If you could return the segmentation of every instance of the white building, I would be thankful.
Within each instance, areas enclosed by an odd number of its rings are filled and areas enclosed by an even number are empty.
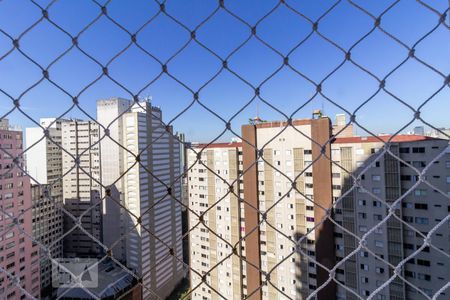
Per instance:
[[[127,171],[124,177],[126,183],[124,187],[124,203],[129,213],[126,216],[126,255],[127,267],[134,269],[143,279],[143,299],[155,299],[154,293],[161,298],[167,297],[173,290],[184,275],[182,263],[170,254],[176,255],[182,261],[182,231],[181,206],[175,199],[181,202],[180,153],[180,147],[178,141],[174,138],[171,127],[167,128],[161,122],[162,115],[159,109],[151,106],[150,102],[141,102],[140,106],[136,104],[132,107],[131,112],[126,113],[122,119],[123,144],[128,151],[123,151],[124,165]]]
[[[40,125],[48,130],[48,136],[46,137],[42,128],[38,127],[26,128],[25,133],[26,163],[27,171],[30,175],[32,184],[33,218],[33,236],[45,246],[53,245],[50,250],[50,254],[52,258],[60,258],[63,254],[62,238],[63,232],[63,215],[60,209],[62,202],[62,151],[60,147],[62,135],[61,124],[68,120],[57,120],[54,118],[40,118]],[[51,262],[45,253],[42,251],[40,264],[41,278],[41,290],[45,294],[51,283]],[[43,191],[44,186],[48,194]]]
[[[208,272],[219,262],[225,259],[232,251],[231,245],[237,244],[242,237],[241,230],[245,224],[241,224],[241,209],[236,196],[228,192],[228,183],[235,181],[242,170],[242,142],[231,143],[199,144],[194,145],[188,151],[187,159],[189,168],[188,176],[189,234],[190,242],[189,249],[190,267],[197,272],[191,272],[190,281],[191,287],[195,287],[202,283],[202,277],[196,273],[203,274]],[[217,266],[206,279],[208,284],[228,299],[242,299],[243,279],[243,263],[238,256],[233,256]],[[208,286],[202,285],[192,292],[192,299],[221,299]],[[202,215],[208,208],[211,212],[206,214],[204,219],[208,228],[200,224],[197,215]],[[234,189],[239,196],[244,197],[236,182]],[[206,146],[201,156],[202,164],[197,161],[197,154]],[[218,173],[227,182],[224,182],[207,168],[211,169]],[[239,243],[238,254],[242,256],[243,243]],[[218,234],[220,238],[211,233],[210,229]]]
[[[26,128],[25,132],[26,136],[25,139],[26,149],[27,171],[30,175],[33,184],[50,184],[49,188],[51,189],[53,195],[62,195],[62,189],[61,179],[62,175],[62,151],[60,147],[62,135],[62,123],[68,120],[57,120],[54,118],[40,118],[40,125],[48,130],[48,138],[41,127],[36,127]]]
[[[97,122],[103,127],[99,129],[103,137],[105,128],[109,131],[108,135],[100,141],[101,153],[100,152],[101,169],[101,180],[103,185],[109,188],[110,197],[102,190],[102,197],[106,197],[103,203],[103,227],[107,229],[103,234],[103,242],[107,247],[112,248],[112,253],[115,258],[125,262],[126,239],[122,238],[124,234],[124,212],[119,203],[123,205],[124,201],[123,194],[124,182],[124,178],[120,178],[124,171],[123,156],[123,148],[118,145],[125,145],[122,136],[122,115],[131,107],[132,103],[130,100],[119,98],[97,100]]]

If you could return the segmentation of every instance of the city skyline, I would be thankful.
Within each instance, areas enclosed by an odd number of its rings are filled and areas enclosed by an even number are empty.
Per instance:
[[[313,1],[277,0],[83,0],[0,0],[0,300],[112,300],[366,300],[444,300],[450,293],[450,58],[450,1],[418,0],[333,0]]]
[[[200,222],[206,227],[206,231],[202,231],[202,225],[194,231],[190,230],[190,247],[202,247],[200,252],[192,248],[191,259],[202,257],[201,265],[207,269],[211,266],[203,260],[210,257],[212,265],[219,262],[221,258],[235,252],[227,246],[231,235],[232,243],[240,243],[243,252],[238,252],[241,259],[233,259],[233,264],[221,262],[222,267],[218,268],[218,273],[210,273],[211,277],[205,281],[212,286],[214,293],[226,292],[228,296],[238,299],[251,293],[250,299],[270,299],[278,293],[285,295],[285,289],[289,294],[298,296],[313,292],[324,283],[327,276],[323,269],[311,264],[311,256],[320,262],[324,261],[326,266],[331,268],[342,259],[340,252],[346,247],[351,247],[347,239],[339,240],[346,233],[339,230],[342,228],[340,214],[349,221],[349,208],[359,205],[351,214],[355,214],[351,231],[355,236],[364,234],[368,231],[367,214],[365,206],[372,201],[377,213],[383,211],[382,207],[391,201],[401,199],[398,191],[393,194],[392,187],[388,186],[388,182],[392,181],[392,171],[389,166],[394,163],[402,183],[401,193],[410,193],[411,188],[416,187],[414,191],[414,197],[402,199],[402,206],[406,213],[401,219],[405,222],[413,224],[413,230],[400,223],[400,228],[404,226],[403,233],[394,233],[405,239],[403,246],[410,250],[411,240],[418,241],[417,252],[421,251],[422,233],[418,231],[417,226],[422,227],[438,223],[443,220],[437,218],[441,209],[435,209],[442,206],[441,201],[434,198],[433,207],[429,204],[423,206],[423,201],[429,192],[424,184],[417,189],[417,184],[412,187],[405,182],[418,180],[415,171],[400,162],[394,157],[389,161],[390,154],[385,154],[383,159],[376,153],[383,148],[383,143],[375,138],[355,137],[352,130],[341,131],[346,121],[343,115],[337,116],[336,121],[332,124],[330,119],[324,116],[317,115],[315,119],[295,120],[292,125],[297,129],[290,128],[273,140],[273,136],[284,126],[284,122],[257,122],[253,125],[244,125],[241,130],[245,139],[255,144],[258,149],[260,145],[264,145],[263,160],[257,157],[257,153],[252,146],[240,142],[215,144],[194,144],[191,149],[203,150],[201,158],[203,162],[198,163],[198,156],[195,152],[188,155],[187,166],[190,171],[186,171],[188,190],[187,201],[185,205],[189,206],[188,214],[191,219],[190,225],[199,223],[198,212],[205,220]],[[345,268],[340,268],[336,270],[338,278],[362,296],[369,296],[374,288],[379,288],[381,280],[377,280],[375,285],[368,277],[364,277],[364,282],[356,283],[352,279],[351,271],[360,261],[362,271],[376,270],[377,274],[386,274],[384,262],[378,263],[379,258],[375,258],[375,262],[371,262],[371,255],[388,256],[390,262],[398,263],[404,258],[396,240],[392,240],[392,235],[396,229],[392,229],[394,219],[390,221],[390,227],[387,241],[390,251],[385,254],[379,254],[380,251],[387,251],[383,242],[386,236],[381,229],[376,231],[374,237],[369,240],[376,246],[370,254],[362,254],[360,260],[351,259],[344,264]],[[412,134],[393,137],[390,148],[395,153],[414,167],[420,169],[426,167],[441,153],[448,152],[448,144],[446,140]],[[153,185],[163,178],[167,178],[167,165],[147,160],[147,154],[143,153],[139,164],[150,162],[146,168],[159,170],[163,173],[158,175],[141,167],[132,172],[128,169],[120,171],[127,179],[123,182],[125,189],[123,203],[131,215],[139,215],[143,218],[126,220],[124,221],[133,223],[128,227],[133,229],[138,225],[145,225],[149,220],[136,210],[136,203],[129,200],[138,194],[145,193],[138,197],[144,209],[148,207],[146,203],[148,189],[143,185],[137,186],[132,183],[135,179],[135,171],[145,171],[139,175],[140,180],[145,180],[143,176],[149,177],[147,173],[153,174]],[[141,139],[153,130],[140,132],[138,128],[148,128],[142,127],[144,118],[151,118],[153,124],[158,124],[161,117],[161,111],[147,102],[140,104],[146,107],[145,111],[139,106],[135,105],[132,112],[126,113],[120,118],[119,133],[122,132],[123,138],[119,141],[130,150],[146,148],[149,143],[141,143]],[[423,293],[431,295],[442,286],[438,284],[428,284],[435,275],[440,281],[445,280],[442,271],[439,267],[435,270],[436,274],[432,274],[428,268],[436,262],[439,266],[445,266],[446,262],[436,253],[431,256],[425,253],[430,251],[423,250],[419,255],[414,255],[414,260],[409,260],[404,270],[404,276],[409,277],[418,285]],[[96,139],[96,130],[93,135],[82,133],[97,127],[91,127],[90,122],[67,120],[57,124],[62,130],[61,143],[70,151],[78,152],[78,146],[95,151],[91,146],[87,147],[85,138]],[[62,184],[63,199],[65,209],[77,217],[81,212],[89,210],[93,213],[92,207],[99,206],[90,199],[82,199],[79,189],[85,186],[78,183],[74,184],[70,178],[75,172],[71,170],[71,175],[63,177],[63,183],[70,183],[70,189],[66,184]],[[348,182],[350,180],[349,173],[333,166],[331,161],[320,156],[318,148],[314,143],[321,144],[330,138],[331,134],[338,134],[336,139],[327,145],[326,152],[333,160],[347,170],[353,170],[352,175],[367,181],[361,185],[368,191],[368,195],[363,196],[364,200],[359,199],[361,191],[355,189],[353,198],[346,196],[340,199],[340,194],[344,193],[350,184],[354,189],[354,183]],[[301,246],[303,251],[309,255],[306,261],[302,253],[298,253],[300,265],[293,268],[283,258],[290,255],[295,247],[291,249],[286,243],[286,239],[301,240],[309,242]],[[259,292],[253,293],[253,289],[257,289],[266,280],[263,274],[258,282],[256,279],[261,269],[266,272],[281,263],[284,267],[277,270],[278,277],[271,278],[274,280],[279,279],[275,289],[263,289]],[[440,186],[441,192],[445,193],[445,179],[449,183],[450,178],[449,174],[445,175],[450,166],[445,153],[443,157],[445,163],[437,166],[443,176],[428,176],[430,170],[426,172],[428,178]],[[102,217],[94,215],[88,223],[82,223],[85,230],[90,231],[92,226],[98,226],[97,233],[91,232],[99,241],[103,241],[102,232],[107,231],[109,224],[101,221]],[[334,296],[338,299],[346,299],[353,297],[351,293],[329,284],[325,289],[320,290],[319,295],[330,297]],[[402,299],[408,295],[417,294],[417,289],[406,288],[402,287],[389,287],[389,294],[385,292],[379,294],[380,299],[387,299],[387,295],[394,295],[398,299]],[[233,287],[236,279],[240,282],[237,290],[227,291],[220,287],[215,288],[216,284],[225,282],[219,274],[228,274],[227,267],[233,268],[233,278],[228,284]],[[107,108],[112,105],[112,110],[120,104],[121,99],[114,100],[103,100],[98,103],[98,107],[103,110],[104,117],[115,118]],[[324,223],[322,219],[325,215],[322,207],[332,207],[336,215],[335,221],[341,226],[332,225],[328,220]],[[84,166],[85,171],[92,172],[103,168],[100,160],[94,157],[87,160],[81,159],[85,164],[92,159],[94,163]],[[227,201],[224,197],[230,193],[228,185],[233,182],[242,182],[242,186],[235,187],[236,191],[241,192],[239,198],[231,196]],[[83,257],[87,253],[74,251],[72,255],[74,241],[71,245],[64,243],[64,254],[73,257]],[[378,169],[366,169],[368,165],[375,167],[383,166],[385,174],[386,190],[382,192],[379,183],[382,177]],[[182,163],[177,154],[171,154],[165,160],[171,161],[176,160],[172,167],[175,173],[180,170],[178,164]],[[126,242],[121,248],[129,252],[132,242],[128,240],[136,234],[132,231],[126,234]],[[143,297],[150,296],[144,288],[150,286],[152,278],[160,278],[155,274],[145,279],[144,273],[144,284]],[[98,247],[89,256],[98,256],[103,246],[92,240],[90,247]],[[434,243],[439,242],[439,247],[443,247],[441,229],[437,229],[439,233],[433,233]],[[272,208],[271,213],[266,212],[266,217],[261,225],[259,220],[261,212],[255,213],[254,207],[263,211]],[[129,153],[123,153],[125,165],[132,166],[134,161]],[[135,270],[140,265],[133,265],[134,256],[124,258],[130,268]],[[278,204],[281,201],[285,202],[294,197],[295,203],[288,204],[288,210]],[[110,203],[119,199],[122,203],[122,197],[117,194],[103,201]],[[194,292],[194,300],[198,296],[211,294],[211,289],[201,289],[205,293]],[[168,295],[176,285],[176,281],[169,285],[169,290],[157,292]],[[43,191],[34,191],[33,205],[37,205],[39,199],[35,198]],[[164,141],[160,141],[155,149],[160,152],[162,148],[167,146]],[[161,186],[159,196],[155,194],[152,201],[157,199],[164,195],[165,188]],[[181,215],[166,221],[181,224]],[[383,221],[383,214],[373,214],[374,221]],[[437,210],[433,215],[423,215],[421,210]],[[188,265],[199,272],[202,268],[191,261]],[[174,173],[166,184],[173,185],[177,177]],[[196,275],[191,273],[191,286],[197,286],[198,282],[193,281]],[[113,239],[109,238],[113,242],[120,238],[120,232],[110,232],[116,235]],[[179,260],[182,251],[179,244],[175,254]],[[217,254],[203,254],[204,249],[217,251]],[[139,136],[139,142],[135,146],[132,137],[133,135]],[[228,223],[231,219],[240,220],[240,230],[236,223]],[[285,281],[290,275],[294,269],[295,277],[289,279],[290,285]],[[82,188],[84,193],[95,192],[95,188],[86,189]],[[50,146],[46,151],[55,157],[55,153]],[[300,139],[296,138],[300,131],[307,135]],[[154,203],[151,210],[155,213],[159,202]],[[249,230],[255,226],[259,227],[254,241],[255,231]],[[293,179],[296,183],[296,191],[292,190],[293,186],[290,183]],[[62,158],[62,168],[65,168],[67,158]],[[336,253],[330,253],[332,243],[336,248]],[[328,182],[323,179],[332,175],[333,180]],[[53,211],[55,207],[46,206],[46,211]],[[242,199],[247,199],[238,206],[234,204]],[[54,195],[57,200],[60,190],[56,190]],[[287,228],[297,228],[296,232],[290,232]],[[203,236],[207,232],[214,232],[215,239],[210,234]],[[171,193],[181,192],[180,186]],[[308,206],[307,201],[313,201],[314,206]],[[220,183],[223,178],[229,178],[227,182]],[[288,220],[295,220],[295,225],[291,225]],[[382,140],[386,141],[391,137],[386,135]],[[115,250],[113,249],[108,255],[115,255]],[[83,291],[70,291],[76,295]],[[182,194],[178,194],[175,198],[182,199]],[[290,209],[295,210],[297,214],[291,214]],[[148,248],[143,247],[142,252],[146,253]],[[211,246],[204,248],[205,241]],[[118,244],[109,242],[108,247]],[[134,291],[134,285],[130,284],[129,288]],[[43,119],[43,123],[52,121],[48,119]],[[72,239],[71,234],[63,240]],[[418,209],[416,216],[410,215]],[[286,182],[279,182],[284,176]],[[361,169],[365,170],[363,174],[358,173]],[[313,250],[307,245],[314,244]],[[159,116],[155,117],[150,111],[154,112]],[[176,240],[172,232],[172,242]],[[308,266],[300,266],[308,261]],[[64,223],[65,233],[68,225]],[[164,245],[160,248],[163,250],[168,246]],[[297,260],[293,258],[292,262],[297,264]],[[147,258],[143,265],[149,264]],[[177,232],[177,236],[181,237],[181,232]],[[53,182],[57,188],[60,184]],[[331,231],[330,226],[337,227]],[[436,154],[428,154],[430,150]],[[410,161],[413,159],[421,159],[418,161]],[[376,199],[369,202],[368,198]],[[147,239],[144,234],[141,239]],[[266,258],[267,253],[273,253]],[[207,174],[208,182],[204,179]],[[77,196],[81,201],[76,202]],[[204,166],[208,166],[205,173]],[[350,271],[350,278],[346,275]],[[395,281],[397,285],[403,283]],[[343,174],[338,177],[334,174]],[[217,218],[216,222],[210,220]],[[257,186],[252,186],[254,181]],[[230,156],[224,156],[225,152]],[[335,201],[341,201],[337,205]],[[437,248],[433,244],[433,250]],[[146,232],[137,231],[141,234]],[[53,236],[52,241],[57,239]],[[128,232],[127,227],[123,229]],[[136,240],[138,244],[143,243]],[[205,213],[201,212],[206,208]],[[84,243],[89,242],[88,238]],[[120,113],[120,109],[115,113]],[[165,207],[160,207],[165,211]],[[101,208],[98,213],[102,213]],[[280,223],[280,219],[285,221]],[[75,231],[76,235],[81,235]],[[255,271],[254,266],[258,266]],[[368,275],[361,271],[363,275]],[[200,281],[204,281],[203,276]],[[194,196],[193,191],[197,192]],[[327,229],[318,229],[322,227]],[[168,136],[173,139],[172,135]],[[368,249],[372,249],[370,245]],[[214,256],[216,260],[212,260]]]

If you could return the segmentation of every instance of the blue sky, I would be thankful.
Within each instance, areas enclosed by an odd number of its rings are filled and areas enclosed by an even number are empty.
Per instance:
[[[275,11],[257,25],[257,35],[283,55],[289,54],[289,64],[315,82],[319,82],[343,61],[344,54],[316,33],[290,54],[292,49],[311,32],[311,24],[281,4]],[[225,119],[229,119],[254,97],[253,89],[227,70],[223,70],[212,82],[199,89],[219,71],[222,65],[221,61],[192,40],[187,47],[167,64],[169,72],[193,91],[199,91],[200,101]],[[283,63],[283,58],[253,37],[245,45],[232,55],[228,62],[229,67],[254,87],[261,85],[261,98],[289,116],[300,107],[314,94],[315,86],[286,66],[265,82]],[[109,74],[134,94],[141,91],[140,96],[152,96],[154,105],[162,107],[165,121],[169,121],[191,103],[193,96],[190,91],[165,74],[148,87],[143,88],[161,72],[161,65],[133,45],[109,65]],[[95,118],[95,100],[116,96],[131,98],[131,94],[104,76],[86,90],[83,89],[102,74],[101,67],[74,48],[49,68],[50,78],[73,96],[83,91],[79,97],[80,105]],[[386,80],[386,89],[415,108],[444,85],[444,78],[411,58]],[[402,0],[381,18],[381,27],[410,47],[438,24],[439,17],[415,1]],[[322,90],[327,97],[351,112],[378,90],[378,82],[348,61],[323,83]],[[374,22],[370,17],[345,1],[341,1],[329,14],[319,21],[319,32],[346,50],[372,29]],[[352,49],[352,59],[381,79],[407,57],[408,51],[378,29]],[[226,57],[249,37],[251,30],[224,10],[220,10],[196,31],[197,39],[222,58]],[[165,15],[161,14],[137,34],[137,43],[164,63],[190,39],[190,33]],[[412,119],[414,113],[382,90],[357,113],[358,120],[372,132],[396,132]],[[130,36],[103,16],[79,36],[79,47],[104,65],[130,42]],[[57,57],[71,46],[71,39],[48,22],[44,20],[20,38],[21,50],[45,68]],[[70,107],[72,98],[45,80],[22,96],[20,100],[23,110],[35,119],[61,115]],[[0,89],[16,98],[42,77],[41,71],[16,50],[0,61]],[[100,13],[100,8],[91,1],[60,0],[49,8],[49,18],[72,35],[76,35]],[[207,141],[217,136],[224,128],[225,124],[197,103],[174,122],[175,130],[185,132],[190,141]],[[40,9],[27,0],[2,0],[0,4],[0,29],[15,38],[42,16]],[[450,32],[442,24],[416,46],[416,56],[448,76],[450,68]],[[112,0],[108,6],[108,15],[133,34],[160,9],[154,1],[126,1]],[[165,7],[168,13],[192,30],[218,7],[217,1],[196,0],[192,1],[168,0]],[[422,117],[436,127],[449,127],[450,89],[446,85],[422,110]],[[277,1],[235,1],[225,0],[226,7],[252,26],[277,5]],[[232,120],[232,127],[236,131],[259,111],[262,118],[268,120],[278,120],[286,118],[258,98]],[[287,1],[288,4],[315,22],[335,1]],[[327,115],[332,116],[343,111],[319,95],[295,114],[294,118],[310,117],[313,109],[323,108]],[[353,1],[377,16],[394,1]],[[27,127],[33,124],[16,110],[8,117],[12,123]],[[6,35],[0,33],[0,58],[11,48],[13,44]],[[12,108],[11,100],[0,92],[0,116]],[[442,13],[447,7],[448,1],[424,1]],[[65,116],[87,118],[80,110],[75,109]],[[221,140],[228,140],[233,134],[227,133]],[[36,1],[43,6],[50,1]],[[358,129],[357,134],[364,134],[363,129]]]

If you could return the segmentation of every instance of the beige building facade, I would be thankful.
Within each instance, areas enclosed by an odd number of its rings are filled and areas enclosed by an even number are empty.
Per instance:
[[[242,126],[243,141],[240,145],[212,144],[203,149],[199,163],[197,153],[206,145],[198,145],[188,153],[188,166],[195,165],[189,172],[189,204],[195,213],[190,214],[190,228],[194,228],[190,237],[191,266],[202,274],[208,273],[206,280],[214,289],[203,286],[193,292],[195,299],[220,299],[219,294],[230,299],[284,299],[305,297],[326,280],[325,274],[318,270],[315,264],[308,261],[303,253],[328,266],[333,265],[334,249],[328,245],[333,243],[333,233],[327,221],[323,221],[324,211],[316,208],[311,201],[319,201],[322,207],[331,208],[331,180],[330,165],[320,155],[321,150],[312,143],[311,139],[324,143],[331,137],[331,125],[328,117],[315,120],[295,120],[292,127],[285,128],[287,123],[276,122]],[[331,284],[321,291],[321,295],[334,294],[335,285]],[[201,282],[202,278],[191,272],[192,288]],[[204,212],[205,226],[195,226]],[[229,187],[234,181],[233,193],[228,193]],[[220,265],[211,272],[207,272],[218,263]],[[301,237],[303,242],[296,243]],[[329,154],[329,148],[324,150]]]
[[[66,150],[62,153],[63,193],[63,202],[66,209],[75,217],[79,217],[83,214],[81,221],[81,226],[93,236],[88,235],[79,228],[75,230],[71,231],[75,223],[69,215],[64,215],[64,233],[70,232],[64,239],[64,255],[71,257],[94,257],[99,256],[102,250],[97,241],[102,241],[102,227],[101,214],[102,208],[100,190],[101,175],[100,164],[100,158],[99,127],[97,123],[90,121],[71,120],[62,123],[62,147]]]
[[[191,284],[193,299],[242,299],[305,299],[321,287],[317,294],[318,299],[351,299],[366,298],[393,276],[394,269],[388,265],[397,265],[417,251],[403,266],[400,274],[410,285],[397,278],[374,295],[374,299],[424,299],[435,294],[447,283],[449,261],[445,253],[449,253],[449,233],[448,218],[450,187],[450,155],[448,140],[414,135],[367,137],[354,137],[351,130],[344,129],[337,137],[332,137],[345,127],[345,121],[341,115],[335,127],[326,116],[311,120],[294,120],[291,127],[281,121],[242,126],[243,143],[193,144],[187,155],[188,167],[190,250]],[[316,261],[330,269],[339,263],[334,278],[349,289],[332,281],[322,287],[329,277],[329,272],[319,266]],[[389,211],[386,205],[392,205],[396,200],[399,204],[392,211],[395,217],[387,218]],[[431,242],[435,247],[423,245],[424,237],[432,231]],[[363,249],[352,255],[363,237],[368,249]],[[392,155],[381,152],[388,141]],[[419,173],[425,170],[423,176],[431,185],[421,182]],[[438,299],[445,299],[447,291],[443,291]],[[326,218],[329,212],[333,222]]]

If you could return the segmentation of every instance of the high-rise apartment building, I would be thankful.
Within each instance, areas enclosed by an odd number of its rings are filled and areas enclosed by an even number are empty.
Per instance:
[[[346,229],[361,238],[370,231],[365,240],[370,251],[363,249],[355,255],[347,257],[360,244],[357,239],[336,226],[335,231],[336,257],[338,261],[346,258],[342,268],[338,268],[337,279],[362,297],[366,297],[383,284],[393,275],[393,270],[388,264],[396,265],[419,249],[419,253],[406,262],[402,270],[402,276],[411,284],[405,284],[401,279],[396,279],[376,295],[376,299],[422,299],[424,294],[431,297],[447,283],[450,259],[431,246],[422,247],[425,236],[447,216],[450,209],[448,196],[450,189],[450,156],[448,141],[417,135],[398,135],[391,140],[389,149],[396,157],[389,154],[380,154],[384,146],[383,141],[388,141],[391,136],[337,138],[332,145],[332,159],[341,165],[344,169],[333,166],[333,195],[336,199],[346,192],[345,196],[337,203],[334,216],[335,220]],[[450,253],[448,221],[436,230],[429,241],[444,253]],[[337,299],[358,299],[354,294],[338,286]],[[391,205],[401,198],[393,212],[397,217],[387,217],[389,211],[387,204]],[[360,186],[348,192],[355,182],[347,171],[359,178]],[[433,186],[420,182],[421,176],[416,172],[421,172],[427,168],[423,178]],[[447,296],[443,295],[439,299],[448,298],[448,292],[444,291]],[[403,220],[407,225],[398,220]]]
[[[317,299],[357,299],[355,293],[364,299],[394,275],[388,264],[396,265],[419,249],[419,253],[404,265],[401,275],[412,284],[407,284],[397,278],[375,296],[376,299],[418,299],[425,295],[434,295],[447,283],[449,260],[444,254],[450,251],[448,242],[449,232],[447,221],[434,231],[430,241],[433,246],[423,245],[424,237],[449,215],[450,153],[447,140],[414,135],[399,135],[390,140],[390,151],[403,160],[380,152],[391,136],[367,137],[352,137],[350,132],[332,139],[332,127],[327,117],[317,119],[292,121],[293,127],[285,128],[286,122],[274,122],[242,126],[243,143],[193,145],[188,152],[188,166],[194,165],[188,172],[191,268],[199,272],[191,272],[191,286],[195,287],[204,280],[213,288],[202,285],[193,291],[193,299],[219,299],[218,293],[228,299],[240,299],[246,296],[254,299],[304,299],[321,286]],[[331,269],[339,262],[343,264],[336,270],[335,277],[340,283],[353,290],[353,293],[332,281],[327,286],[321,287],[330,275],[311,259]],[[384,221],[389,211],[387,207],[401,197],[401,201],[393,211],[396,216]],[[365,244],[368,248],[351,255],[359,245],[359,239],[369,232]],[[338,226],[329,220],[322,221],[334,204],[331,216]],[[419,181],[422,177],[415,171],[422,172],[427,167],[424,177],[431,185]],[[447,292],[443,291],[440,299],[445,299]],[[355,234],[348,234],[340,226]],[[356,186],[353,178],[359,178]]]
[[[199,265],[204,274],[221,262],[205,279],[214,289],[230,299],[240,299],[247,296],[251,299],[275,299],[287,296],[295,298],[308,295],[328,279],[328,274],[309,261],[299,252],[295,241],[303,237],[302,251],[329,268],[334,265],[333,231],[329,221],[323,221],[325,208],[331,208],[331,166],[329,160],[321,156],[321,152],[330,154],[329,144],[321,149],[312,140],[324,145],[331,135],[331,125],[328,117],[314,120],[294,120],[293,126],[283,130],[286,125],[283,121],[242,126],[242,136],[245,141],[240,145],[212,145],[204,150],[201,159],[203,164],[199,164],[195,152],[191,150],[188,156],[188,165],[196,164],[189,173],[190,207],[199,215],[208,211],[201,219],[190,213],[190,227],[194,226],[203,218],[206,226],[200,225],[193,230],[191,236],[191,263]],[[194,299],[218,299],[216,292],[206,287],[194,291]],[[336,287],[331,283],[319,293],[319,297],[334,296]],[[191,272],[192,287],[203,279]],[[238,251],[245,261],[233,256],[222,262],[234,251]],[[233,193],[228,193],[229,184],[234,182]],[[269,278],[261,273],[270,274],[270,284],[264,284]],[[194,148],[198,153],[202,145]],[[238,195],[243,201],[238,201]]]
[[[429,133],[428,131],[426,135],[437,138],[446,139],[448,140],[450,136],[450,128],[440,128],[436,129],[432,129]]]
[[[61,208],[61,202],[56,202],[54,197],[50,195],[50,189],[48,185],[38,185],[32,184],[31,187],[32,209],[33,237],[44,246],[48,248],[48,253],[41,251],[40,255],[41,297],[51,293],[52,273],[52,268],[51,259],[61,258],[63,255],[62,243],[63,227],[63,220]]]
[[[112,252],[115,258],[125,262],[126,258],[125,256],[126,240],[122,238],[125,231],[124,226],[125,222],[124,217],[126,215],[119,203],[123,205],[124,199],[123,189],[125,184],[124,180],[121,176],[125,171],[123,160],[123,153],[124,149],[119,145],[124,145],[122,130],[122,117],[132,105],[132,101],[120,98],[113,98],[97,101],[97,122],[103,127],[99,130],[103,136],[103,128],[107,128],[108,133],[106,137],[102,139],[100,143],[101,151],[100,156],[101,166],[101,180],[103,185],[109,188],[108,194],[102,190],[102,197],[106,197],[103,203],[103,215],[102,217],[103,227],[109,229],[104,231],[103,236],[103,243],[108,247],[112,248]]]
[[[346,115],[344,114],[337,114],[335,118],[335,122],[332,126],[332,133],[334,136],[341,137],[349,137],[354,135],[353,130],[354,132],[353,123],[347,124]]]
[[[64,233],[71,232],[66,236],[65,236],[63,245],[65,257],[81,257],[83,258],[98,257],[103,255],[103,250],[100,244],[102,241],[102,221],[101,198],[98,190],[92,190],[90,199],[86,200],[82,200],[75,198],[70,198],[65,200],[64,209],[74,217],[78,219],[81,217],[81,226],[83,229],[77,227],[76,229],[72,230],[76,225],[77,223],[73,218],[67,215],[64,215]]]
[[[62,241],[63,229],[63,215],[60,208],[62,204],[62,158],[61,139],[62,137],[61,124],[67,120],[57,120],[54,118],[40,118],[40,125],[48,131],[48,135],[45,135],[44,131],[41,127],[26,128],[26,161],[27,171],[31,178],[33,184],[31,189],[33,205],[33,233],[35,238],[46,247],[51,245],[50,254],[53,259],[62,257],[63,253],[63,245]],[[51,281],[51,262],[47,253],[41,252],[41,289],[44,296],[50,289]]]
[[[0,137],[0,197],[1,201],[0,222],[0,267],[2,271],[0,274],[0,294],[3,299],[25,299],[26,297],[16,285],[16,278],[19,285],[35,297],[39,299],[40,293],[39,249],[27,235],[33,236],[32,219],[32,212],[29,208],[32,206],[30,180],[17,165],[18,163],[24,170],[25,166],[22,155],[23,149],[23,139],[21,131],[17,131],[9,130],[7,120],[1,120]],[[22,228],[26,235],[18,227]]]
[[[152,106],[149,102],[141,102],[132,106],[131,111],[122,117],[122,140],[127,151],[123,151],[123,160],[125,168],[124,204],[127,209],[126,214],[125,236],[126,240],[126,262],[128,267],[134,270],[142,277],[143,289],[143,299],[154,299],[156,294],[163,299],[168,296],[184,276],[183,264],[172,255],[176,255],[182,261],[182,239],[181,206],[176,200],[181,201],[180,147],[178,142],[173,135],[171,127],[166,127],[162,122],[162,113],[160,109]]]
[[[202,276],[224,259],[233,251],[232,246],[238,244],[237,250],[238,254],[242,254],[242,243],[238,243],[243,235],[240,230],[244,228],[243,216],[241,211],[242,205],[238,200],[238,196],[242,198],[242,191],[239,187],[238,174],[242,173],[242,143],[237,142],[233,143],[217,143],[209,145],[201,144],[192,145],[188,151],[187,160],[189,168],[187,175],[188,179],[189,207],[189,235],[190,243],[189,247],[190,267],[201,275],[191,272],[191,287],[195,287],[202,283]],[[233,256],[217,266],[207,279],[208,283],[228,299],[242,299],[244,283],[243,272],[243,263],[237,256]],[[205,297],[209,299],[219,298],[214,291],[203,285],[192,292],[193,299],[201,299]],[[205,215],[204,220],[206,226],[199,224],[199,216],[207,210],[211,211]],[[233,186],[234,193],[228,193],[229,184]],[[200,158],[203,164],[198,162],[196,158]],[[214,235],[211,231],[216,232],[219,236]],[[206,146],[202,154],[198,154]],[[217,177],[211,170],[217,173]]]
[[[97,123],[90,121],[70,120],[72,121],[62,123],[62,146],[65,150],[62,157],[63,183],[63,200],[74,198],[82,200],[86,200],[90,199],[92,190],[100,191],[100,154],[99,131],[99,127]]]
[[[62,156],[63,186],[63,200],[65,208],[75,216],[80,217],[83,212],[86,212],[81,220],[81,226],[93,235],[94,239],[78,228],[71,230],[74,223],[71,217],[64,215],[64,233],[70,232],[64,239],[64,256],[94,257],[100,254],[101,249],[96,240],[102,241],[102,227],[101,214],[102,208],[100,192],[101,183],[100,156],[99,127],[97,123],[90,121],[71,120],[67,122],[62,122],[62,146],[65,150]],[[88,211],[89,206],[93,208]]]
[[[425,135],[425,133],[424,126],[417,126],[413,128],[413,134],[416,135],[423,135],[421,136]]]
[[[31,178],[33,184],[49,184],[48,188],[50,189],[53,196],[59,198],[62,194],[62,149],[60,148],[62,135],[62,123],[68,120],[58,120],[54,118],[40,118],[40,125],[48,131],[47,135],[41,127],[36,127],[26,128],[25,132],[26,136],[26,159],[27,171]]]

